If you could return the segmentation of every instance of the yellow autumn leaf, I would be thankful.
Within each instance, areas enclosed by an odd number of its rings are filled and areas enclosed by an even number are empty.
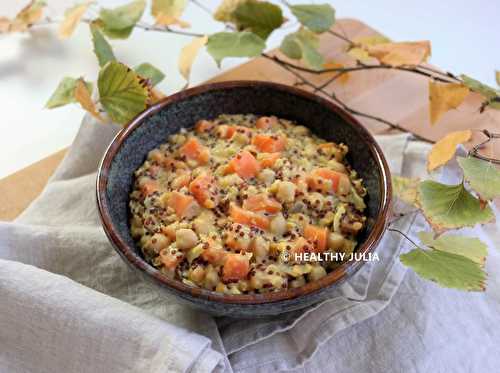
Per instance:
[[[158,25],[168,26],[173,25],[177,25],[182,28],[189,28],[191,24],[187,22],[177,18],[161,13],[155,17],[155,23]]]
[[[43,9],[46,5],[46,2],[42,0],[33,0],[19,12],[11,24],[10,29],[11,32],[22,31],[26,30],[33,24],[40,20],[43,15]]]
[[[433,146],[428,156],[428,170],[431,171],[445,164],[452,159],[456,151],[456,147],[460,144],[466,143],[471,139],[472,135],[472,130],[465,130],[463,131],[456,131],[450,133],[440,140],[435,144]]]
[[[102,123],[103,119],[98,112],[96,106],[91,97],[90,92],[87,87],[83,79],[79,78],[77,82],[74,93],[75,100],[79,102],[83,109],[88,112]]]
[[[333,69],[346,67],[343,64],[332,61],[323,64],[323,68],[326,69]],[[339,82],[339,83],[343,85],[347,83],[349,81],[350,77],[349,73],[344,72],[342,75],[340,75],[338,79],[335,80]],[[332,72],[333,76],[332,77],[340,73],[338,72]]]
[[[386,43],[367,46],[366,49],[369,55],[376,58],[382,63],[394,66],[409,65],[417,65],[426,61],[431,53],[430,41],[419,41],[417,42],[408,42]]]
[[[26,31],[30,26],[38,21],[42,17],[43,13],[43,9],[46,5],[46,2],[43,0],[32,0],[29,4],[24,7],[16,16],[13,20],[9,19],[5,17],[0,17],[0,33],[15,32],[19,32]]]
[[[441,118],[443,114],[450,110],[458,107],[466,98],[470,89],[461,84],[455,83],[438,83],[431,80],[429,83],[429,104],[430,122],[432,126]]]
[[[500,71],[496,71],[495,74],[497,84],[500,86]]]
[[[65,39],[70,37],[80,22],[81,19],[87,10],[91,3],[90,1],[75,6],[69,9],[65,13],[64,19],[61,23],[58,31],[61,39]]]
[[[166,26],[173,25],[177,25],[183,28],[191,27],[189,23],[182,20],[180,18],[186,7],[188,2],[187,0],[152,0],[152,8],[151,12],[154,18],[157,25],[162,25]]]
[[[386,43],[391,43],[390,39],[386,38],[385,36],[379,35],[375,35],[371,36],[359,37],[353,40],[355,47],[349,49],[348,54],[352,57],[358,60],[363,62],[371,58],[366,49],[366,47]]]
[[[191,42],[182,48],[179,58],[178,63],[179,70],[182,76],[188,81],[193,63],[200,49],[206,44],[208,40],[207,35],[202,37],[193,39]]]

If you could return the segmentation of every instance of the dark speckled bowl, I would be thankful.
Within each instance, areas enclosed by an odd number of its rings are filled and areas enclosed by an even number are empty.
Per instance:
[[[254,295],[226,295],[185,285],[181,282],[169,279],[145,261],[129,232],[129,194],[133,184],[134,172],[145,160],[148,152],[166,141],[168,135],[175,133],[183,127],[191,127],[199,119],[210,119],[224,113],[229,114],[253,113],[259,115],[272,115],[293,120],[308,127],[317,135],[327,140],[346,143],[349,147],[348,160],[363,179],[368,190],[367,227],[359,238],[358,252],[369,253],[374,251],[385,229],[391,197],[390,173],[382,152],[368,131],[353,117],[332,103],[318,96],[289,86],[257,81],[235,81],[199,86],[173,95],[143,112],[115,137],[102,160],[97,179],[97,195],[98,207],[104,229],[115,249],[127,263],[147,280],[155,284],[167,294],[173,294],[180,300],[214,314],[241,317],[252,317],[277,314],[305,307],[328,297],[332,289],[359,269],[364,261],[349,261],[318,281],[309,283],[302,287],[278,292]]]

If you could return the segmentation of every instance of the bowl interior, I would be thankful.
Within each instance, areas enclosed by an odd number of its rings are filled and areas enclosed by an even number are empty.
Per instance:
[[[354,120],[332,105],[325,104],[325,100],[306,94],[302,95],[287,87],[260,83],[215,85],[210,88],[200,87],[175,95],[171,101],[163,104],[136,119],[126,131],[126,135],[110,164],[105,192],[105,197],[111,222],[121,239],[141,255],[129,232],[129,194],[133,185],[134,172],[145,160],[148,152],[166,141],[168,136],[179,131],[183,127],[187,128],[193,126],[199,119],[210,119],[222,114],[252,113],[259,115],[273,115],[292,120],[311,129],[316,135],[326,140],[345,143],[349,146],[348,161],[363,179],[368,191],[366,214],[368,218],[367,227],[359,237],[359,244],[363,243],[372,231],[381,207],[381,202],[384,197],[384,171],[372,137]]]

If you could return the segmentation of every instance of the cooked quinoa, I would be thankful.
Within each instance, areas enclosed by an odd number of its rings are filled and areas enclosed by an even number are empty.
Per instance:
[[[356,236],[364,227],[366,219],[364,215],[366,190],[361,180],[344,159],[348,149],[346,145],[327,142],[310,133],[308,129],[291,121],[274,117],[261,117],[249,115],[222,115],[213,120],[201,120],[190,130],[183,130],[169,137],[166,143],[149,152],[147,159],[135,173],[134,189],[130,195],[131,233],[148,261],[166,275],[190,285],[228,294],[260,293],[298,287],[322,277],[340,264],[336,261],[304,262],[296,254],[309,253],[341,252],[349,254],[356,248]]]

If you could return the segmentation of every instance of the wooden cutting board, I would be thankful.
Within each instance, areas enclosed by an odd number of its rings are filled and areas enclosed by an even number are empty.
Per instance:
[[[470,128],[487,129],[493,132],[500,132],[500,111],[489,110],[481,115],[478,110],[482,98],[472,93],[459,109],[448,112],[438,124],[431,128],[428,117],[428,80],[424,77],[402,71],[372,70],[350,73],[346,82],[338,80],[324,88],[329,92],[334,92],[341,100],[357,110],[387,119],[427,139],[436,141],[450,131]],[[7,177],[0,180],[0,220],[13,220],[38,196],[65,154],[63,150]],[[292,74],[268,59],[256,58],[210,80],[210,82],[233,80],[261,80],[293,85],[297,85],[298,79]],[[344,52],[346,44],[333,36],[326,34],[321,39],[321,50],[328,60],[343,63],[353,63]],[[351,19],[344,19],[337,22],[334,31],[347,36],[351,39],[378,34],[375,30],[357,20]],[[359,117],[358,119],[374,134],[394,132],[383,125],[375,121]],[[303,74],[317,86],[333,76],[329,74],[316,75],[311,74]],[[500,145],[491,148],[492,154],[500,155]],[[481,139],[481,135],[477,132],[475,140]],[[305,90],[310,88],[301,85]]]

